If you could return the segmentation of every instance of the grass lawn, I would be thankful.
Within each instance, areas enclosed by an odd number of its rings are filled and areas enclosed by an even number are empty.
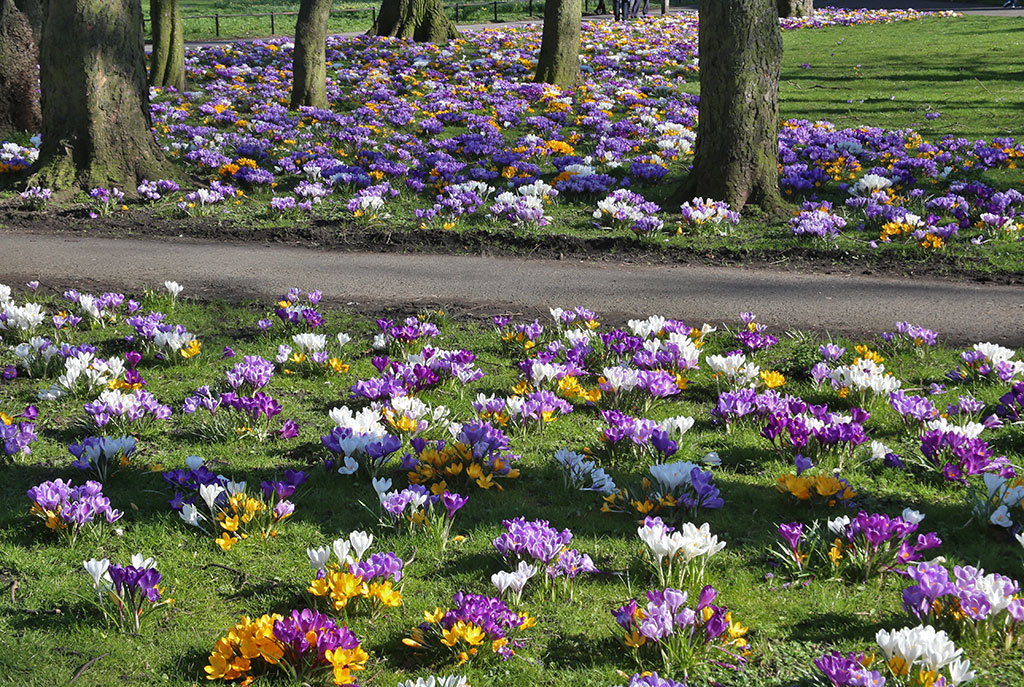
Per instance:
[[[347,332],[353,339],[342,349],[348,372],[305,372],[292,363],[280,364],[265,390],[282,404],[282,417],[298,421],[299,437],[260,442],[249,436],[213,437],[201,415],[183,416],[180,406],[200,384],[224,390],[224,373],[245,354],[273,358],[290,336],[271,313],[273,304],[170,303],[166,295],[141,294],[141,312],[160,310],[201,340],[201,354],[189,361],[161,362],[148,355],[137,365],[149,391],[173,409],[172,419],[130,429],[139,439],[136,460],[104,482],[104,492],[124,514],[119,530],[67,544],[29,512],[28,488],[55,477],[81,481],[66,447],[100,432],[82,410],[96,391],[40,403],[36,392],[51,385],[56,373],[0,383],[0,410],[12,416],[36,402],[38,442],[3,468],[0,496],[0,671],[12,685],[50,685],[75,679],[75,685],[200,685],[213,643],[243,614],[252,617],[306,607],[312,573],[305,551],[358,528],[374,534],[373,552],[392,551],[406,561],[402,605],[374,618],[355,616],[348,623],[371,657],[359,684],[391,687],[404,678],[454,671],[453,661],[418,662],[401,641],[426,612],[449,603],[454,592],[492,593],[489,577],[506,566],[491,544],[506,517],[542,518],[573,532],[572,546],[591,556],[601,573],[579,577],[574,600],[545,598],[538,577],[527,585],[521,607],[538,621],[511,661],[477,658],[460,670],[475,685],[621,685],[636,668],[610,612],[657,585],[636,535],[638,515],[600,513],[601,495],[568,489],[553,454],[559,449],[598,451],[603,423],[597,409],[577,399],[572,412],[543,427],[506,428],[522,477],[503,481],[504,490],[460,487],[470,501],[456,516],[453,533],[465,538],[443,549],[423,534],[398,533],[379,524],[375,494],[366,475],[343,476],[319,467],[330,455],[318,439],[334,426],[327,411],[338,406],[367,407],[348,398],[355,381],[377,377],[371,343],[378,330],[374,322],[322,304],[323,333]],[[667,522],[706,521],[727,547],[711,559],[706,581],[719,590],[717,601],[749,628],[750,653],[745,673],[711,670],[719,684],[791,687],[818,684],[812,661],[826,651],[873,651],[875,631],[916,625],[899,601],[907,582],[896,573],[854,582],[820,578],[791,586],[769,560],[779,523],[856,514],[860,510],[898,515],[908,506],[926,515],[919,532],[937,532],[943,544],[924,555],[1022,578],[1022,549],[1005,531],[972,514],[966,488],[920,468],[898,470],[871,460],[867,442],[845,461],[842,474],[857,492],[852,509],[802,503],[775,490],[776,477],[793,469],[792,451],[778,452],[759,433],[763,421],[741,420],[728,432],[710,418],[718,393],[706,357],[739,348],[732,329],[709,334],[687,388],[676,397],[630,413],[656,419],[685,415],[696,421],[670,460],[694,460],[714,450],[723,464],[711,470],[725,507],[696,514],[662,510]],[[273,539],[243,541],[224,551],[168,508],[173,491],[148,466],[183,468],[189,455],[199,455],[214,472],[254,485],[295,468],[310,471],[310,479],[292,498],[296,512]],[[871,411],[865,431],[911,463],[922,456],[916,422],[905,424],[883,397],[841,397],[828,385],[815,390],[806,370],[821,359],[815,334],[776,332],[779,343],[750,357],[764,370],[778,370],[787,380],[779,390],[847,414],[855,404]],[[485,377],[464,387],[446,383],[417,395],[430,406],[445,405],[458,422],[469,422],[477,393],[505,396],[523,379],[516,365],[526,354],[501,341],[490,325],[427,311],[419,315],[440,327],[431,347],[472,350]],[[92,587],[81,561],[106,557],[117,563],[138,552],[155,557],[172,605],[157,612],[137,635],[120,635],[88,602]],[[847,349],[841,363],[851,362],[856,344],[867,343],[909,392],[928,396],[929,384],[945,384],[943,393],[928,397],[940,410],[968,393],[983,402],[986,417],[1009,385],[986,380],[951,383],[944,374],[958,365],[958,350],[874,341],[834,341]],[[977,685],[1004,687],[1018,684],[1024,664],[1019,647],[1006,651],[967,633],[954,637],[978,673]],[[142,346],[124,341],[132,329],[119,323],[63,334],[72,343],[92,342],[105,359]],[[619,485],[638,484],[650,461],[624,455],[598,458]],[[995,451],[1019,464],[1024,442],[1020,424],[983,433]],[[49,313],[68,307],[59,296],[40,298]],[[602,345],[597,341],[586,368],[600,372]],[[534,351],[559,337],[550,320]],[[0,366],[15,362],[9,335],[0,354]],[[400,489],[407,477],[392,464],[384,471]],[[263,316],[276,320],[266,335],[254,325]],[[588,389],[597,383],[589,373],[578,378]],[[238,357],[221,359],[223,347],[230,346]],[[443,437],[444,431],[434,427],[426,436]],[[410,313],[380,313],[398,319]]]
[[[1024,120],[1024,67],[1017,56],[1024,51],[1024,20],[1016,18],[965,17],[954,21],[935,19],[881,26],[840,27],[786,32],[783,70],[780,82],[781,115],[786,118],[826,119],[841,127],[876,126],[888,129],[913,128],[929,140],[947,135],[981,138],[1020,136]],[[934,120],[924,117],[929,112],[940,113]]]

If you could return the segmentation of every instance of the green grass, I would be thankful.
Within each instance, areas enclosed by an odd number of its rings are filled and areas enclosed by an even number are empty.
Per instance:
[[[373,658],[360,684],[391,687],[403,676],[425,675],[431,668],[415,663],[400,641],[426,610],[448,603],[454,591],[488,592],[490,575],[503,567],[490,544],[505,517],[544,518],[575,533],[574,546],[591,555],[604,574],[581,580],[575,603],[545,601],[528,585],[523,607],[539,620],[530,642],[511,663],[475,664],[467,671],[475,686],[622,684],[617,671],[634,672],[630,658],[618,642],[609,611],[652,587],[651,575],[640,565],[633,517],[598,514],[599,497],[565,490],[552,456],[556,449],[594,447],[600,424],[596,411],[581,406],[540,433],[511,432],[514,452],[522,454],[522,477],[501,492],[474,489],[454,528],[467,539],[443,552],[423,537],[389,534],[361,504],[375,499],[367,479],[327,474],[315,466],[328,455],[317,439],[332,426],[326,411],[345,403],[351,383],[376,374],[370,363],[373,320],[325,308],[327,333],[352,333],[345,356],[352,369],[343,376],[276,375],[267,389],[301,425],[300,438],[291,441],[203,440],[177,409],[199,384],[219,384],[232,361],[219,359],[222,347],[270,358],[287,338],[278,324],[269,338],[257,334],[253,325],[272,305],[182,302],[169,313],[169,321],[184,324],[201,338],[203,355],[189,363],[143,362],[140,368],[151,392],[175,409],[174,420],[140,434],[141,462],[179,468],[187,455],[202,455],[213,470],[253,484],[290,468],[313,467],[309,485],[295,497],[296,513],[274,540],[244,542],[225,552],[197,531],[189,529],[165,505],[170,494],[158,476],[143,469],[117,472],[104,490],[124,513],[123,534],[65,546],[28,513],[27,489],[48,478],[82,479],[71,467],[66,445],[96,432],[85,423],[81,406],[92,395],[40,404],[39,437],[32,454],[4,467],[0,496],[0,682],[22,685],[64,684],[94,657],[75,685],[207,685],[202,669],[216,639],[243,614],[258,615],[306,606],[303,591],[311,576],[304,548],[327,544],[339,534],[363,527],[376,535],[374,550],[393,550],[406,560],[405,605],[376,620],[356,619],[351,626]],[[766,549],[775,542],[774,523],[836,515],[834,511],[791,504],[774,490],[774,479],[789,467],[750,426],[727,433],[708,422],[716,388],[705,366],[677,400],[658,407],[651,417],[688,414],[698,421],[682,442],[678,457],[695,459],[715,449],[724,463],[715,473],[726,507],[700,515],[729,546],[712,563],[708,579],[722,592],[718,600],[751,628],[752,655],[744,675],[718,674],[721,684],[790,687],[812,684],[813,659],[826,650],[869,650],[876,630],[914,624],[900,609],[901,579],[892,575],[860,585],[822,580],[789,590],[767,576]],[[937,531],[945,543],[937,552],[952,561],[1023,577],[1020,547],[972,520],[964,489],[924,473],[895,471],[859,461],[846,475],[857,490],[859,508],[896,514],[909,505],[927,514],[921,531]],[[123,560],[137,551],[156,556],[174,606],[135,636],[118,636],[84,601],[89,583],[80,562],[93,556]],[[448,405],[463,421],[470,417],[469,401],[479,392],[507,394],[519,375],[488,324],[428,313],[442,328],[437,347],[473,349],[486,376],[460,393],[450,387],[422,394],[427,403]],[[780,344],[756,357],[763,369],[776,368],[787,374],[786,391],[840,410],[850,406],[832,393],[814,391],[804,379],[805,367],[816,359],[819,336],[780,333]],[[946,348],[926,352],[872,342],[908,388],[926,387],[955,365],[958,351]],[[1020,683],[1021,653],[1001,653],[967,639],[958,641],[979,671],[978,685],[1004,687]],[[881,399],[871,403],[868,433],[908,457],[917,450],[915,438]],[[18,413],[48,381],[22,378],[0,386],[0,410]],[[125,352],[124,324],[74,336],[97,344],[103,357]],[[933,399],[941,406],[968,391],[986,402],[988,414],[1003,386],[975,382]],[[992,432],[994,446],[1018,462],[1024,443],[1019,427]],[[646,466],[619,461],[610,470],[620,484],[643,473]],[[724,331],[711,335],[705,354],[736,348],[732,335]],[[166,308],[166,299],[147,298],[142,310]],[[3,352],[0,365],[14,360]]]
[[[935,18],[877,26],[834,27],[813,31],[784,32],[785,53],[780,86],[781,115],[789,119],[826,119],[841,127],[874,126],[890,129],[913,128],[928,139],[949,135],[979,138],[1020,135],[1024,108],[1024,68],[1018,56],[1024,52],[1024,18],[968,17],[958,19]],[[925,112],[940,112],[938,119],[925,119]]]

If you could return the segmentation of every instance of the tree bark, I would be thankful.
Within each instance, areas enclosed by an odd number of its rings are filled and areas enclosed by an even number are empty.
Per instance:
[[[34,44],[38,47],[41,41],[43,18],[44,18],[47,6],[49,0],[14,0],[15,5],[25,16],[28,21],[32,31],[34,39]]]
[[[37,49],[28,19],[15,5],[12,0],[0,0],[0,133],[15,131],[39,132],[41,124],[37,90],[39,82],[37,68]]]
[[[327,108],[326,84],[326,40],[331,0],[301,0],[295,35],[292,66],[293,80],[290,108],[295,109],[304,106]]]
[[[56,0],[50,3],[44,26],[40,57],[42,120],[42,143],[39,158],[33,167],[34,183],[57,190],[115,185],[131,194],[143,178],[156,179],[178,176],[176,169],[166,161],[151,132],[142,31],[142,12],[139,0]]]
[[[370,35],[410,38],[417,42],[444,43],[459,36],[453,22],[445,15],[442,0],[382,0],[376,23],[370,31]]]
[[[150,0],[150,15],[152,30],[152,49],[149,80],[150,85],[156,87],[171,87],[180,92],[184,90],[185,80],[183,25],[178,0]]]
[[[779,18],[800,17],[811,17],[814,13],[813,0],[777,0],[778,14]]]
[[[545,7],[542,40],[534,82],[554,84],[564,88],[575,86],[582,81],[579,62],[581,23],[581,0],[547,0]]]
[[[779,117],[778,84],[781,67],[782,43],[775,4],[767,0],[701,0],[699,6],[699,68],[700,86],[699,119],[692,170],[676,196],[682,201],[702,197],[726,201],[737,212],[748,203],[757,204],[771,214],[777,213],[781,205],[778,183],[778,137]]]

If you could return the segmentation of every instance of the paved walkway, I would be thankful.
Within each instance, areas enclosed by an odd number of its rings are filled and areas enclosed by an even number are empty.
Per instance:
[[[652,266],[588,262],[443,255],[344,253],[290,246],[131,238],[116,239],[60,234],[30,234],[0,230],[0,282],[18,286],[33,279],[58,292],[70,287],[94,291],[109,289],[139,290],[173,278],[186,287],[186,295],[203,298],[260,299],[267,302],[292,287],[323,290],[328,300],[368,313],[387,305],[450,306],[481,315],[503,312],[546,315],[548,307],[586,306],[613,322],[656,314],[696,323],[737,322],[740,311],[753,311],[776,332],[795,329],[862,334],[892,330],[899,319],[932,328],[957,345],[985,339],[1016,347],[1024,346],[1024,287],[840,274],[807,274],[770,270],[692,266]]]

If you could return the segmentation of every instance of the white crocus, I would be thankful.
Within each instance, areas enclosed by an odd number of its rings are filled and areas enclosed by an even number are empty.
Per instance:
[[[948,684],[954,687],[958,685],[973,681],[975,678],[975,671],[970,669],[970,659],[956,659],[949,664],[950,680]]]
[[[173,299],[177,299],[178,295],[182,292],[184,287],[175,281],[169,280],[164,282],[164,286]]]
[[[870,445],[872,454],[872,459],[876,461],[882,461],[888,453],[892,453],[892,450],[888,446],[881,442],[876,440],[872,440]]]
[[[372,478],[372,485],[379,498],[380,497],[391,489],[392,485],[392,480],[388,478]]]
[[[336,557],[340,563],[344,564],[353,562],[350,555],[351,545],[347,539],[342,537],[335,540],[332,544],[332,548]]]
[[[1009,510],[1005,504],[998,507],[991,515],[990,520],[992,524],[1007,528],[1012,527],[1013,523],[1012,519],[1009,514]]]
[[[205,484],[201,485],[199,490],[200,496],[207,506],[210,511],[214,511],[215,503],[217,499],[226,489],[219,483],[213,483],[211,484]]]
[[[727,542],[717,540],[717,536],[711,534],[709,524],[705,523],[698,527],[692,523],[683,523],[680,534],[682,545],[680,549],[685,562],[702,556],[708,558],[724,549]]]
[[[351,342],[352,337],[346,333],[339,332],[336,336],[338,343],[339,347],[344,347],[350,340]]]
[[[350,475],[355,473],[359,467],[359,463],[349,455],[346,455],[343,460],[343,464],[338,468],[337,473],[344,475]]]
[[[373,535],[362,531],[356,531],[349,534],[349,542],[353,551],[355,560],[360,561],[365,553],[373,543]]]
[[[499,596],[503,596],[506,590],[511,585],[514,578],[514,574],[506,571],[500,571],[491,575],[491,581],[498,591]]]
[[[198,510],[195,505],[187,503],[183,505],[179,515],[187,524],[197,527],[202,528],[200,521],[206,519]]]
[[[904,509],[901,516],[904,521],[916,525],[921,523],[925,519],[925,515],[914,509],[908,507]]]
[[[409,679],[398,684],[397,687],[468,687],[467,677],[463,676],[452,675],[448,676],[438,677],[432,675],[424,678]]]
[[[836,535],[842,535],[851,521],[848,516],[841,516],[834,519],[827,520],[827,526],[830,532]]]
[[[131,558],[131,566],[138,568],[145,569],[156,568],[156,559],[153,557],[145,557],[141,554],[133,554]]]
[[[196,470],[200,468],[203,464],[203,458],[196,456],[192,455],[185,458],[186,466],[189,470]]]
[[[717,467],[721,465],[721,460],[719,455],[716,451],[711,451],[706,454],[702,460],[702,462],[713,467]]]
[[[246,481],[239,481],[227,480],[224,486],[229,495],[235,495],[244,493],[246,488]]]
[[[108,569],[110,563],[108,559],[104,558],[99,560],[95,559],[91,559],[87,561],[83,561],[84,568],[92,578],[94,587],[99,592],[103,588],[102,580]]]
[[[293,343],[306,354],[322,351],[326,346],[326,335],[305,332],[305,333],[296,334],[292,336]]]
[[[672,463],[656,464],[649,467],[649,471],[651,475],[661,488],[669,492],[673,492],[682,485],[686,484],[690,484],[692,470],[697,467],[694,463],[687,461],[678,461]]]
[[[314,549],[315,548],[307,548],[306,551],[311,566],[316,570],[323,570],[330,557],[331,549],[325,546]]]

